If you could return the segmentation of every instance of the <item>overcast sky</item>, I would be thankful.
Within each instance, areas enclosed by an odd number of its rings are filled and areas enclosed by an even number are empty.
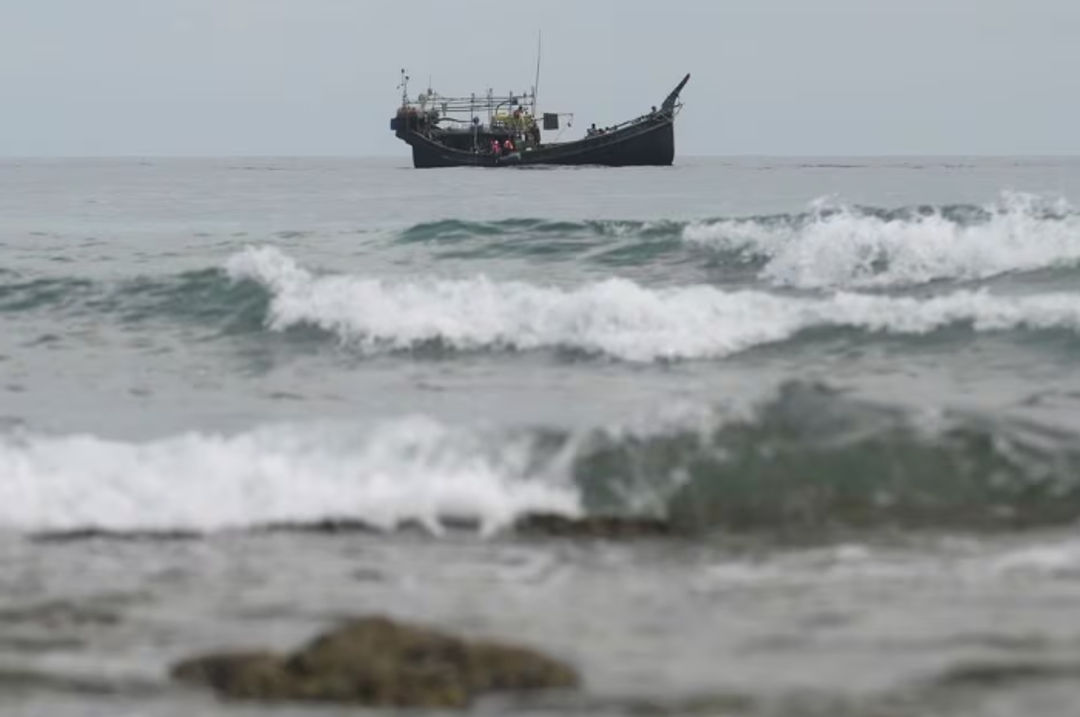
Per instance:
[[[685,72],[693,72],[676,129],[680,154],[1056,154],[1080,152],[1080,1],[1068,0],[498,0],[0,0],[0,155],[394,155],[406,152],[387,127],[397,103],[398,68],[408,67],[419,90],[430,75],[435,89],[448,94],[527,88],[533,81],[537,29],[544,33],[541,110],[575,112],[578,131],[589,123],[612,124],[656,105]]]

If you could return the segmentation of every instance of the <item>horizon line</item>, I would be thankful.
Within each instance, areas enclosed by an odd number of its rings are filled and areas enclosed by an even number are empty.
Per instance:
[[[408,154],[341,154],[319,153],[293,154],[211,154],[179,153],[139,153],[95,154],[0,154],[0,161],[19,160],[51,160],[128,159],[133,160],[164,159],[335,159],[351,160],[392,159],[410,160]],[[759,153],[755,152],[741,153],[693,154],[677,155],[674,164],[678,164],[680,159],[748,159],[752,158],[771,159],[818,159],[823,158],[870,159],[923,158],[969,158],[992,159],[1080,158],[1080,150],[1056,153],[1041,152],[1035,153],[909,153]]]

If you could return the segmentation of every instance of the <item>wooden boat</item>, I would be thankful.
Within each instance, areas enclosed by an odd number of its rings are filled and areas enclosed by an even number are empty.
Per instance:
[[[412,148],[413,162],[415,168],[457,167],[461,166],[500,167],[539,165],[588,165],[621,166],[670,165],[674,159],[674,120],[682,106],[678,97],[690,78],[688,73],[658,108],[654,106],[648,113],[611,127],[598,129],[591,127],[582,138],[566,141],[543,142],[540,126],[547,131],[558,130],[563,119],[572,122],[572,114],[547,113],[537,117],[535,88],[529,93],[496,96],[489,90],[484,96],[444,97],[430,90],[411,101],[407,88],[408,76],[402,70],[402,103],[390,124],[391,130]]]

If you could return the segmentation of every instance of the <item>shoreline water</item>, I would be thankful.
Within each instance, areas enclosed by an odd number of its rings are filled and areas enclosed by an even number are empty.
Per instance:
[[[1077,697],[1080,636],[1068,626],[1080,583],[1077,477],[1080,227],[1080,159],[694,159],[656,170],[396,172],[393,160],[211,159],[0,161],[0,644],[0,712],[15,714],[264,714],[263,706],[226,703],[168,680],[169,665],[197,653],[248,647],[287,651],[345,619],[379,613],[477,638],[516,640],[566,660],[582,673],[580,695],[476,702],[475,713],[611,714],[890,715],[1068,714]],[[304,705],[284,705],[274,714],[327,714]]]

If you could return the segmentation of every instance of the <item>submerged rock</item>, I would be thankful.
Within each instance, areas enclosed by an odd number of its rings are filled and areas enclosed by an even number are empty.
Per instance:
[[[365,617],[321,635],[297,652],[284,656],[263,652],[241,652],[209,655],[186,660],[174,666],[172,673],[176,679],[210,686],[222,696],[236,699],[316,701],[329,701],[388,707],[465,708],[474,697],[487,692],[562,689],[578,686],[580,679],[574,668],[533,650],[494,642],[469,642],[437,630],[400,623],[381,617]]]

